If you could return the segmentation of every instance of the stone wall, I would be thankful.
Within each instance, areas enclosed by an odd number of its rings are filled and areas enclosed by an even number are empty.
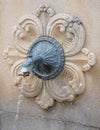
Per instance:
[[[98,0],[42,0],[38,1],[34,0],[1,0],[0,3],[0,75],[0,130],[12,130],[16,113],[16,106],[18,98],[18,87],[14,86],[14,81],[11,76],[11,62],[9,59],[7,60],[4,59],[4,52],[9,46],[15,48],[15,40],[13,37],[13,26],[16,25],[19,18],[27,14],[34,12],[39,6],[43,4],[47,5],[51,7],[58,13],[68,13],[79,18],[83,23],[85,28],[86,34],[86,39],[84,47],[88,48],[95,53],[97,58],[97,62],[95,66],[89,71],[85,73],[86,85],[86,89],[82,95],[76,98],[74,102],[68,103],[69,102],[60,103],[56,102],[54,106],[46,110],[40,108],[40,106],[35,102],[34,98],[28,98],[24,97],[20,107],[20,111],[19,118],[17,126],[18,126],[18,130],[100,130],[100,74],[100,56],[99,58],[100,50],[100,13],[100,1]],[[10,65],[6,64],[10,62]]]

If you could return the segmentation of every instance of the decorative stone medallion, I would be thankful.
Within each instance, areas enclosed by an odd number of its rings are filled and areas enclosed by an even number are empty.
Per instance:
[[[96,58],[95,54],[86,48],[83,48],[85,41],[85,31],[82,22],[76,17],[72,17],[74,16],[64,13],[56,14],[54,10],[52,8],[45,6],[41,6],[36,12],[36,14],[31,14],[21,17],[18,22],[17,26],[14,27],[14,31],[15,45],[17,47],[12,46],[7,48],[4,52],[4,57],[8,62],[11,66],[11,70],[12,80],[14,81],[15,85],[20,86],[20,84],[22,77],[19,77],[18,74],[21,68],[22,63],[28,58],[26,57],[30,55],[35,58],[36,55],[40,56],[40,59],[37,59],[43,64],[39,64],[34,67],[33,71],[26,79],[24,86],[23,94],[28,97],[32,97],[36,98],[36,102],[42,107],[40,108],[46,109],[52,106],[53,106],[55,101],[62,102],[66,101],[71,102],[75,99],[76,96],[82,94],[84,91],[86,86],[85,85],[85,79],[83,71],[84,72],[85,72],[89,70],[94,66],[96,62]],[[29,50],[29,49],[32,43],[32,49]],[[34,63],[37,64],[37,62],[34,58]],[[48,67],[48,63],[52,65]],[[52,58],[47,58],[50,56]],[[45,38],[45,43],[44,41]],[[41,47],[41,52],[40,50]],[[54,71],[51,70],[53,69]],[[44,80],[47,79],[49,80]]]

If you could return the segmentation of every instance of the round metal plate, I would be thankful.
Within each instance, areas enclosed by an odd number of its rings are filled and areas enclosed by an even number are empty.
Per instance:
[[[64,53],[63,49],[58,41],[51,37],[45,36],[41,36],[43,37],[40,37],[36,40],[35,40],[30,48],[28,53],[28,57],[32,58],[32,63],[33,67],[32,72],[39,77],[46,80],[53,78],[59,74],[63,68],[64,64]]]

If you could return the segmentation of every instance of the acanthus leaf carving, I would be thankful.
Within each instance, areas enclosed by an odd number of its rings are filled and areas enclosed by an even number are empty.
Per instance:
[[[66,101],[73,101],[76,95],[78,95],[82,93],[83,91],[84,93],[85,87],[85,81],[84,76],[80,68],[74,64],[72,63],[67,63],[66,62],[65,67],[61,74],[54,79],[47,81],[47,89],[50,94],[50,96],[51,94],[53,98],[59,102]]]
[[[93,67],[96,63],[96,57],[94,53],[90,51],[86,48],[83,48],[85,40],[85,32],[84,27],[82,23],[78,18],[68,14],[64,13],[59,14],[55,14],[55,12],[51,7],[45,6],[41,6],[36,12],[36,14],[27,15],[20,18],[17,25],[14,28],[14,38],[16,42],[15,47],[10,47],[6,50],[4,52],[4,58],[7,60],[11,61],[11,71],[12,79],[13,79],[16,86],[20,86],[20,84],[22,77],[19,77],[18,74],[21,68],[21,64],[24,62],[27,57],[27,52],[31,43],[37,38],[43,35],[49,36],[53,37],[58,40],[63,48],[65,55],[65,63],[64,68],[60,74],[56,77],[52,79],[45,81],[41,79],[38,78],[33,74],[26,78],[26,80],[24,84],[23,94],[27,97],[32,97],[36,98],[36,102],[40,105],[41,108],[46,109],[52,106],[53,106],[55,101],[61,102],[65,101],[72,102],[75,98],[78,95],[82,94],[84,91],[86,86],[85,85],[85,79],[84,74],[83,72],[87,71]],[[50,17],[44,17],[47,15],[40,15],[45,13]]]
[[[65,55],[68,56],[74,55],[79,52],[82,48],[84,44],[85,40],[85,32],[84,27],[83,27],[81,22],[78,21],[80,21],[77,17],[77,20],[74,19],[76,18],[68,14],[63,14],[63,13],[61,14],[57,14],[52,17],[49,21],[47,27],[47,35],[54,37],[61,43],[64,48],[67,48],[63,51],[65,51]]]
[[[87,49],[88,48],[84,48],[83,47],[82,52],[87,58],[87,62],[88,60],[87,65],[86,63],[83,67],[83,71],[88,71],[90,69],[92,69],[90,68],[96,64],[96,55],[92,52]]]
[[[37,98],[36,97],[36,102],[42,107],[40,108],[47,109],[49,107],[53,106],[54,104],[54,100],[52,96],[51,96],[47,90],[47,86],[45,81],[43,81],[42,85],[43,83],[43,88],[41,92]]]
[[[38,18],[34,15],[28,15],[21,17],[18,22],[18,25],[14,27],[14,37],[16,41],[16,47],[22,52],[26,54],[30,45],[32,42],[34,40],[38,37],[42,35],[42,26],[40,21],[39,18]]]
[[[55,16],[55,11],[51,8],[45,5],[41,5],[43,6],[40,6],[40,8],[36,10],[36,16],[39,17],[40,17],[40,16],[43,12],[47,13],[51,18],[54,14]]]

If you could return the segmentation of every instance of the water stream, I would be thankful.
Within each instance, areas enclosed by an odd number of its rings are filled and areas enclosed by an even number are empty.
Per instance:
[[[21,104],[23,100],[23,91],[25,80],[24,76],[21,81],[21,83],[19,89],[19,93],[18,97],[17,106],[16,105],[17,109],[16,107],[16,113],[14,121],[13,129],[11,130],[18,130],[17,126],[18,128],[18,124],[19,114]]]

